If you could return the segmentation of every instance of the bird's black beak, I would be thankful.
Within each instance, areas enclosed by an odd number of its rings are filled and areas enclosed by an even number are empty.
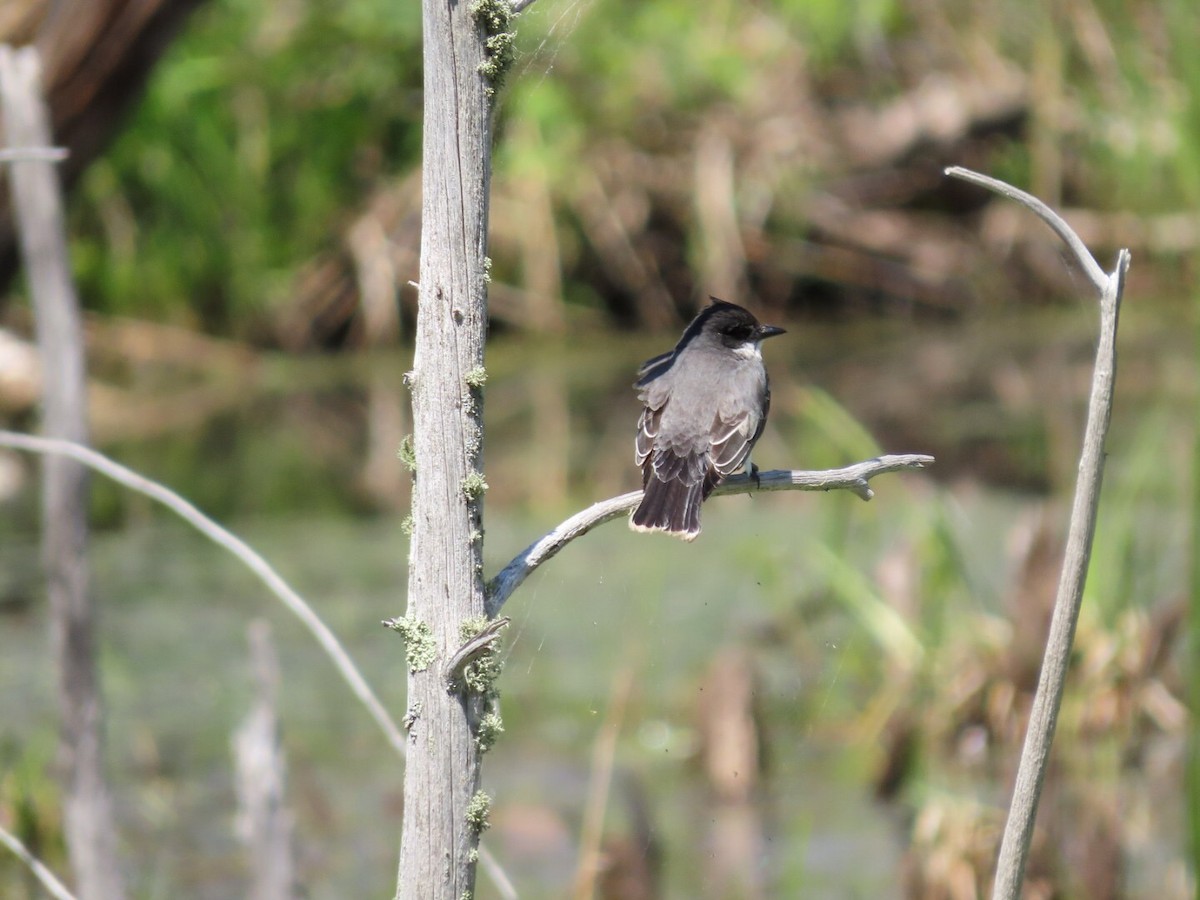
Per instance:
[[[769,325],[760,325],[758,331],[759,339],[761,340],[786,333],[786,330],[780,327]]]

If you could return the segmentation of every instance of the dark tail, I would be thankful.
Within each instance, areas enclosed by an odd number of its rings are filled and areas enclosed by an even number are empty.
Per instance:
[[[630,527],[636,531],[661,531],[678,536],[686,541],[694,540],[701,531],[700,510],[703,500],[711,490],[705,479],[690,485],[679,479],[664,481],[652,476],[648,480],[641,503],[631,516]]]

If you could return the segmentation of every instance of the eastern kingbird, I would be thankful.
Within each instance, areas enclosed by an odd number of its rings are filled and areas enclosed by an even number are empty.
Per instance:
[[[635,386],[644,405],[636,440],[636,464],[642,469],[644,494],[629,523],[635,531],[663,531],[691,542],[701,532],[700,505],[723,479],[743,468],[764,427],[770,403],[769,382],[760,351],[761,340],[784,333],[784,329],[759,323],[749,310],[712,297],[713,302],[692,321],[673,350],[644,362]]]

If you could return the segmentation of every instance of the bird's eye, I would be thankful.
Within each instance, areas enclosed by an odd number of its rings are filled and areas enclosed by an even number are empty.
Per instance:
[[[752,328],[745,324],[733,324],[722,330],[727,337],[741,341],[748,340],[751,336],[752,332]]]

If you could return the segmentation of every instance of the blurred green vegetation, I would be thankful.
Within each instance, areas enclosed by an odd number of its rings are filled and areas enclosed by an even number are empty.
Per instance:
[[[652,248],[662,282],[679,305],[703,285],[707,248],[694,214],[689,152],[710,128],[733,137],[741,228],[803,237],[808,229],[806,196],[845,174],[840,160],[809,147],[824,119],[852,106],[883,105],[933,76],[986,78],[1016,72],[1027,80],[1027,109],[1021,129],[990,141],[985,162],[990,172],[1076,206],[1144,214],[1194,207],[1200,196],[1200,64],[1195,61],[1195,14],[1191,0],[1059,4],[969,2],[940,7],[902,0],[849,4],[827,0],[785,0],[761,5],[573,1],[536,3],[518,19],[519,57],[500,107],[495,182],[499,195],[527,201],[531,182],[546,192],[559,246],[542,248],[562,274],[561,294],[569,305],[603,305],[619,319],[636,285],[622,282],[585,221],[589,179],[629,184],[613,205],[634,240]],[[95,309],[196,325],[215,332],[266,338],[270,319],[299,292],[298,275],[314,258],[339,252],[342,232],[371,196],[419,165],[421,49],[418,4],[363,0],[259,4],[243,0],[212,0],[202,8],[155,72],[143,103],[109,153],[90,168],[73,203],[73,246],[85,302]],[[530,260],[515,248],[528,217],[519,204],[509,217],[499,206],[493,216],[497,279],[519,284]],[[1173,259],[1179,248],[1163,247],[1151,253]]]
[[[499,818],[489,838],[527,897],[562,897],[592,745],[617,671],[634,671],[638,686],[618,743],[618,771],[641,780],[666,852],[668,896],[702,896],[712,790],[698,771],[697,731],[704,673],[731,647],[752,660],[769,766],[763,775],[764,871],[777,895],[900,896],[898,871],[947,859],[985,881],[1039,657],[1071,482],[1093,315],[1083,304],[1077,312],[1014,310],[1010,323],[936,329],[918,323],[808,324],[766,350],[775,386],[771,421],[755,453],[762,466],[831,467],[886,451],[931,450],[940,458],[930,472],[880,478],[870,504],[843,492],[723,498],[705,507],[705,531],[698,545],[631,534],[619,521],[593,532],[536,573],[506,607],[508,667],[501,681],[506,732],[486,764]],[[321,850],[305,873],[315,897],[379,893],[392,877],[397,823],[396,770],[388,749],[308,639],[234,562],[150,504],[96,479],[106,528],[97,536],[96,586],[105,608],[105,685],[112,704],[115,767],[138,877],[236,894],[245,857],[225,825],[233,803],[225,736],[249,701],[241,631],[250,614],[275,620],[286,669],[285,726],[300,840]],[[1178,360],[1185,335],[1159,340],[1154,305],[1129,304],[1104,495],[1072,679],[1064,699],[1038,869],[1063,898],[1102,896],[1077,881],[1103,865],[1072,855],[1079,842],[1108,851],[1130,896],[1178,897],[1189,876],[1179,762],[1188,711],[1181,705],[1190,658],[1179,622],[1190,555],[1187,498],[1175,483],[1195,452]],[[350,514],[391,500],[402,511],[407,497],[371,494],[361,482],[372,408],[402,406],[403,352],[373,358],[264,356],[252,376],[231,386],[232,405],[188,432],[120,442],[112,453],[230,523],[316,604],[396,711],[404,709],[402,656],[377,621],[403,611],[404,540],[397,516]],[[487,573],[578,506],[633,487],[631,372],[662,340],[609,333],[555,343],[524,334],[500,335],[489,349]],[[18,749],[9,766],[44,771],[53,729],[51,674],[45,669],[33,522],[0,516],[0,597],[9,607],[0,637],[0,682],[11,687],[0,704],[0,734]],[[55,841],[54,785],[0,780],[0,804],[32,803],[39,826]],[[966,405],[977,422],[971,440],[980,457],[1015,456],[992,481],[950,462]],[[566,838],[535,855],[521,851],[520,817],[548,817]],[[854,419],[847,405],[868,415],[869,397],[915,429],[916,437]],[[927,392],[916,368],[939,358],[955,390]],[[925,412],[898,411],[888,385],[900,384]],[[1038,492],[1016,488],[1023,467],[1045,469]],[[627,802],[614,787],[609,832],[623,828]],[[548,427],[541,407],[565,411],[566,427]],[[1027,404],[1011,381],[1023,377],[1039,395]],[[1003,391],[977,378],[1008,378]]]
[[[705,531],[698,545],[632,534],[620,521],[599,529],[538,571],[508,604],[502,701],[506,732],[488,759],[486,779],[498,802],[489,844],[529,898],[565,895],[589,764],[616,672],[631,671],[637,686],[616,744],[618,777],[639,780],[665,854],[667,896],[706,896],[711,823],[720,810],[701,771],[697,736],[704,713],[704,674],[731,648],[752,659],[767,764],[763,778],[761,866],[772,896],[932,896],[900,888],[902,870],[953,858],[960,871],[986,876],[1029,698],[1028,661],[1039,649],[1048,585],[1029,565],[1063,529],[1062,504],[974,484],[945,488],[917,473],[880,478],[870,504],[843,492],[722,498],[705,507]],[[247,859],[227,823],[236,805],[227,738],[252,702],[243,630],[253,616],[272,621],[284,671],[281,713],[305,884],[315,898],[379,894],[393,877],[401,779],[390,749],[308,636],[234,560],[157,508],[131,500],[126,527],[96,535],[94,582],[104,608],[102,645],[112,762],[127,855],[140,892],[232,896],[243,888]],[[1053,786],[1040,820],[1050,836],[1037,853],[1037,871],[1064,899],[1100,896],[1078,882],[1098,863],[1071,855],[1098,822],[1111,849],[1128,896],[1180,897],[1182,796],[1170,757],[1180,746],[1179,647],[1155,622],[1176,604],[1189,562],[1183,504],[1169,477],[1189,459],[1178,429],[1161,442],[1172,410],[1166,401],[1117,420],[1076,664],[1060,718]],[[146,452],[138,467],[182,479],[189,452],[210,459],[192,498],[229,505],[228,490],[213,488],[222,473],[247,496],[224,508],[232,526],[314,604],[397,715],[403,708],[403,653],[378,620],[402,612],[406,546],[395,517],[349,517],[304,495],[281,516],[270,486],[334,478],[314,453],[307,472],[273,464],[264,446],[288,435],[286,403],[245,410],[258,445],[204,442],[173,455]],[[43,604],[8,611],[0,640],[0,804],[33,813],[28,825],[59,860],[55,787],[46,775],[55,730]],[[878,444],[820,392],[786,393],[760,448],[762,462],[811,458],[836,445],[830,464],[877,453]],[[529,442],[509,397],[528,397],[519,367],[498,365],[487,390],[497,392],[488,467],[512,499]],[[508,499],[489,506],[486,570],[491,574],[577,501],[533,512]],[[627,429],[595,424],[602,457],[629,472]],[[34,554],[31,531],[0,539],[0,573]],[[628,828],[625,791],[613,786],[608,833]],[[587,396],[603,398],[611,375],[572,372]],[[531,846],[521,822],[551,822],[551,838]],[[873,799],[893,765],[901,769],[886,804]],[[500,355],[532,356],[525,343]],[[0,886],[21,877],[0,869]]]
[[[638,541],[615,525],[572,547],[514,598],[508,728],[489,773],[510,780],[548,755],[582,760],[614,669],[642,664],[647,685],[621,749],[629,768],[654,776],[659,811],[675,821],[675,881],[697,878],[686,830],[704,817],[703,786],[681,766],[697,675],[724,641],[753,647],[780,766],[771,787],[792,800],[776,865],[782,887],[819,889],[807,849],[832,815],[808,804],[839,764],[853,770],[825,802],[860,816],[836,838],[853,849],[879,768],[911,742],[899,795],[914,824],[900,840],[987,871],[994,820],[1004,801],[1049,589],[1036,557],[1052,554],[1074,468],[1081,340],[1042,315],[939,338],[931,331],[893,335],[885,357],[880,333],[821,332],[774,365],[777,403],[760,451],[775,465],[831,466],[886,450],[934,451],[945,490],[922,479],[890,479],[870,506],[846,496],[730,499],[706,514],[705,550]],[[708,250],[695,213],[693,146],[714,130],[730,138],[745,232],[806,238],[806,197],[847,172],[810,147],[789,116],[812,101],[815,118],[900,97],[931,74],[1011,68],[1031,80],[1024,121],[987,144],[987,169],[1066,205],[1143,214],[1194,209],[1200,201],[1200,62],[1193,0],[1036,4],[790,1],[746,5],[538,0],[518,23],[521,52],[498,111],[494,227],[497,282],[522,284],[537,254],[551,255],[570,308],[596,306],[622,321],[613,261],[598,249],[591,178],[610,191],[613,215],[639,243],[673,245],[656,257],[676,302],[700,284]],[[272,316],[294,299],[300,272],[316,257],[340,252],[344,230],[370,199],[419,165],[421,47],[418,3],[210,0],[164,60],[128,130],[87,174],[72,204],[72,243],[88,306],[268,341]],[[1188,414],[1196,392],[1164,358],[1182,359],[1174,315],[1139,300],[1123,321],[1120,399],[1078,647],[1078,671],[1059,720],[1063,791],[1044,812],[1056,837],[1112,814],[1133,823],[1118,851],[1129,886],[1194,883],[1200,826],[1181,839],[1183,804],[1200,818],[1200,752],[1186,794],[1177,790],[1182,680],[1200,697],[1194,659],[1200,616],[1177,641],[1179,597],[1196,594],[1195,500],[1176,484],[1197,458]],[[364,624],[399,611],[404,549],[390,520],[320,521],[387,502],[358,482],[373,390],[323,373],[309,391],[285,392],[307,376],[277,358],[186,434],[118,445],[117,455],[224,517],[259,518],[257,539],[353,630],[378,682],[399,690],[394,649]],[[258,590],[193,541],[136,523],[160,514],[101,483],[98,516],[132,531],[101,541],[99,585],[119,602],[104,676],[137,741],[120,748],[123,776],[144,788],[130,815],[148,835],[165,819],[184,849],[229,812],[224,735],[244,698],[232,680],[247,603],[259,610]],[[498,341],[490,351],[488,396],[489,552],[494,566],[575,503],[631,487],[629,378],[638,360],[662,348],[595,333],[560,344]],[[390,880],[396,815],[377,800],[395,769],[386,757],[369,773],[345,765],[345,737],[357,715],[302,637],[293,645],[291,745],[311,844],[343,848],[369,835],[372,865],[337,862],[378,890]],[[18,611],[36,594],[29,528],[19,543],[5,530],[2,600]],[[11,774],[0,782],[0,804],[34,810],[52,835],[50,788]],[[199,675],[153,681],[155,722],[138,710],[146,650]],[[556,241],[520,245],[532,200],[543,195]],[[10,706],[48,719],[48,675],[9,696]],[[1187,254],[1165,245],[1137,258],[1138,277],[1163,262],[1187,272]],[[338,777],[362,782],[336,822],[322,806]],[[354,758],[386,755],[375,735],[355,721]],[[563,393],[548,407],[564,427],[546,429],[533,379]],[[654,635],[645,665],[632,660],[630,620]],[[50,757],[49,738],[25,745],[19,766],[38,767]],[[1090,896],[1068,880],[1083,867],[1054,858],[1065,896]],[[30,620],[6,631],[28,651]],[[407,360],[395,360],[381,380],[396,386]],[[641,738],[658,728],[673,756]],[[235,853],[223,829],[216,856]],[[179,700],[177,685],[207,692]],[[1193,304],[1192,279],[1175,286]]]
[[[244,0],[219,0],[204,5],[155,73],[139,111],[106,156],[92,165],[73,204],[72,242],[82,294],[90,305],[109,312],[175,321],[225,333],[254,334],[264,312],[288,296],[298,268],[319,251],[337,244],[339,225],[379,177],[417,163],[420,144],[420,18],[417,4],[366,0],[265,4]]]

